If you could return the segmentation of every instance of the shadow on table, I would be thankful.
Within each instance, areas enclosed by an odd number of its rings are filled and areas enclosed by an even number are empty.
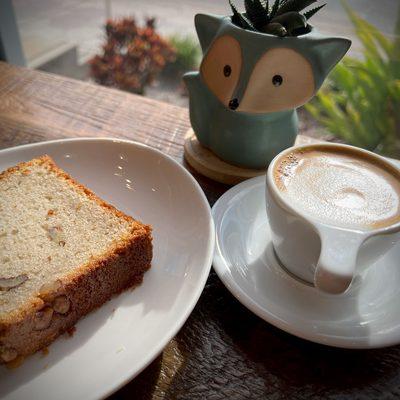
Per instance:
[[[283,332],[261,320],[255,320],[243,312],[243,321],[237,318],[232,318],[231,314],[221,314],[221,324],[225,333],[229,336],[236,351],[240,355],[258,371],[260,377],[265,377],[265,385],[272,385],[279,393],[294,395],[302,393],[313,396],[317,393],[323,398],[323,394],[348,393],[357,388],[372,386],[383,378],[387,380],[397,373],[386,364],[381,362],[382,354],[391,350],[347,350],[325,346],[309,342]],[[332,297],[327,297],[328,301],[321,296],[321,304],[307,304],[308,301],[318,301],[318,297],[310,300],[297,296],[295,291],[285,294],[285,303],[293,305],[293,311],[297,309],[297,305],[302,302],[300,309],[307,306],[314,310],[318,319],[322,310],[327,309],[326,323],[346,320],[347,315],[355,315],[359,313],[358,308],[357,295],[360,289],[360,283],[355,281],[351,296],[342,299],[342,307],[332,307]],[[261,260],[256,260],[253,265],[248,266],[253,278],[262,278],[262,271],[252,271],[252,268],[259,269],[265,268],[272,263],[271,257],[276,258],[272,246],[267,246]],[[366,345],[369,341],[369,330],[367,326],[354,323],[354,336],[363,337]],[[333,322],[330,327],[326,327],[327,333],[331,330],[335,333],[335,327]]]
[[[254,315],[239,303],[225,288],[213,271],[198,304],[189,319],[176,338],[178,351],[184,355],[185,361],[168,386],[163,398],[195,399],[242,399],[246,398],[257,399],[305,399],[311,398],[324,399],[332,397],[348,398],[379,397],[379,394],[391,387],[391,383],[398,373],[399,348],[362,351],[358,350],[344,350],[311,343],[281,331]]]
[[[382,381],[387,382],[399,373],[389,364],[381,361],[390,354],[390,349],[380,350],[349,350],[327,347],[302,340],[281,332],[276,329],[258,324],[248,336],[234,339],[236,351],[242,353],[247,361],[257,368],[259,377],[263,378],[266,385],[271,385],[277,393],[293,395],[297,394],[299,398],[313,396],[324,398],[329,395],[348,395],[352,397],[358,394],[362,397],[361,392],[365,390],[371,394],[379,387]]]

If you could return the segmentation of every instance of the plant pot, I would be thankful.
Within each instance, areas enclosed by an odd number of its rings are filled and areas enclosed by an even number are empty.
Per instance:
[[[296,109],[311,99],[320,87],[329,72],[345,54],[352,43],[349,39],[322,36],[312,26],[307,34],[295,37],[282,37],[246,30],[233,24],[230,17],[223,17],[199,14],[195,18],[195,25],[203,52],[203,58],[199,72],[191,72],[183,76],[189,91],[190,101],[190,120],[196,136],[200,143],[226,162],[248,168],[265,168],[277,153],[293,145],[298,131],[298,121]]]

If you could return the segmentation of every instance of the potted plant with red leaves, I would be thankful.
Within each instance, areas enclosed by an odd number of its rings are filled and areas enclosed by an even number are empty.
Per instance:
[[[106,41],[104,45],[102,54],[94,56],[89,62],[91,75],[97,83],[107,86],[116,87],[120,89],[139,94],[144,94],[145,87],[151,83],[161,71],[168,62],[174,61],[175,57],[175,51],[168,41],[158,34],[155,28],[155,18],[147,18],[144,27],[138,25],[133,17],[115,20],[108,20],[105,26],[106,36]]]

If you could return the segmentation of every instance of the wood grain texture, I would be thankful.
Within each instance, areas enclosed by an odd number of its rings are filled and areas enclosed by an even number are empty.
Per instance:
[[[109,136],[134,139],[160,149],[175,157],[180,157],[183,137],[189,126],[187,110],[123,92],[36,71],[25,69],[19,69],[0,62],[0,146],[5,147],[18,144],[65,137],[94,136]]]
[[[228,291],[212,270],[202,296],[186,324],[158,358],[135,379],[112,396],[113,399],[186,399],[190,400],[249,399],[396,399],[400,397],[400,347],[369,351],[340,350],[310,343],[282,332],[257,317],[240,304]],[[183,150],[184,136],[190,125],[187,110],[122,92],[35,71],[14,67],[0,62],[0,148],[63,137],[96,136],[115,136],[139,141],[159,149],[183,163]],[[204,190],[211,205],[230,187],[218,184],[191,171]],[[307,143],[314,140],[299,136],[298,142]]]

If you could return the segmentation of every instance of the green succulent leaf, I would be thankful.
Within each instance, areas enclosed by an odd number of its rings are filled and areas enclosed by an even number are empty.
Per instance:
[[[232,20],[232,22],[236,25],[240,27],[245,28],[243,25],[242,27],[241,14],[237,9],[235,5],[233,4],[231,0],[229,0],[229,3],[233,13]]]
[[[270,18],[272,19],[276,16],[280,6],[281,1],[279,0],[275,0],[274,5],[273,3],[272,9],[270,14]]]
[[[255,12],[253,0],[244,0],[244,3],[247,16],[252,20],[252,17],[256,15],[256,10]]]
[[[267,23],[269,18],[268,13],[264,7],[261,0],[245,0],[245,7],[247,16],[254,27],[258,29],[258,30],[262,27]]]
[[[287,36],[288,33],[285,27],[279,23],[277,22],[271,22],[264,28],[264,32],[267,33],[282,37]]]
[[[240,13],[241,25],[241,26],[248,30],[255,31],[256,31],[256,29],[252,23],[245,15],[241,14]]]
[[[233,1],[229,0],[229,3],[233,12],[232,21],[234,24],[238,26],[248,30],[254,31],[256,30],[254,26],[250,20],[244,15],[238,11],[236,7],[232,2]]]
[[[307,26],[307,22],[305,17],[299,13],[297,12],[289,12],[278,16],[273,19],[272,19],[271,23],[279,23],[285,27],[289,34],[293,31],[297,29],[306,27]]]
[[[309,10],[303,14],[306,19],[307,20],[308,20],[319,11],[325,6],[326,6],[326,3],[322,5],[314,8],[310,10]]]
[[[319,0],[287,0],[285,3],[280,6],[276,13],[276,15],[280,15],[293,11],[297,11],[299,12],[303,10],[312,4],[318,1]]]
[[[256,6],[259,10],[261,12],[263,12],[266,11],[268,15],[269,13],[269,4],[268,0],[253,0]]]

